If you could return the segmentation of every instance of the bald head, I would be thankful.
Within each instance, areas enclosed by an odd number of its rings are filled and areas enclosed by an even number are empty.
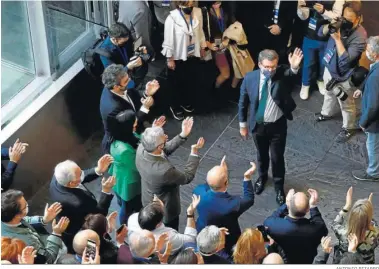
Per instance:
[[[224,166],[215,166],[208,172],[207,177],[207,182],[211,189],[215,191],[224,191],[226,188],[228,179],[227,170]]]
[[[304,217],[307,213],[309,210],[309,200],[306,194],[302,192],[298,192],[296,193],[295,193],[291,200],[290,205],[289,211],[292,216],[295,217]]]
[[[100,239],[98,235],[95,231],[88,229],[87,230],[83,230],[78,232],[75,236],[73,240],[73,248],[76,254],[82,256],[82,255],[87,244],[87,241],[90,240],[94,241],[99,248],[100,244]]]
[[[279,254],[275,253],[270,253],[272,254],[267,255],[264,259],[262,263],[263,264],[284,264],[284,262],[282,258]]]
[[[145,258],[149,257],[154,251],[155,247],[155,240],[154,236],[152,232],[147,230],[141,230],[132,233],[129,238],[129,245],[132,252],[135,256]]]

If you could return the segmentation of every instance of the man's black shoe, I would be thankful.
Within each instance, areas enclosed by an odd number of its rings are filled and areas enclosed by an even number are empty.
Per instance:
[[[191,113],[195,110],[194,109],[191,105],[187,105],[185,106],[181,106],[182,109],[188,113]]]
[[[264,186],[267,180],[267,178],[259,177],[255,183],[254,185],[255,189],[255,193],[258,195],[262,193],[264,189]]]
[[[171,111],[173,116],[176,120],[181,121],[184,119],[184,111],[179,108],[180,109],[176,108],[170,107],[170,111]]]
[[[284,204],[285,200],[284,191],[282,190],[277,190],[276,195],[276,200],[277,202],[280,206]]]
[[[351,172],[353,176],[356,180],[365,181],[379,182],[379,177],[374,177],[368,174],[363,170],[355,170]]]

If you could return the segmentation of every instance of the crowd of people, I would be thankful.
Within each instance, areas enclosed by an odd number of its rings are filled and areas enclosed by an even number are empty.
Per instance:
[[[373,195],[353,202],[353,187],[348,188],[346,202],[329,227],[338,239],[333,248],[326,224],[318,207],[319,196],[317,190],[309,188],[306,193],[291,189],[285,195],[285,150],[288,120],[292,120],[296,104],[291,95],[296,75],[302,74],[301,99],[308,99],[312,76],[316,76],[319,90],[324,96],[324,103],[314,118],[318,122],[330,120],[338,103],[342,112],[343,125],[336,141],[344,143],[360,129],[367,134],[368,167],[366,171],[352,171],[355,179],[379,182],[379,35],[368,38],[362,25],[361,1],[298,1],[297,7],[283,1],[273,1],[271,19],[266,21],[266,45],[256,56],[251,52],[243,26],[235,17],[232,4],[214,1],[198,7],[196,1],[158,1],[154,5],[157,20],[163,25],[163,39],[161,55],[153,48],[151,26],[153,17],[147,1],[121,1],[119,7],[119,21],[111,26],[101,48],[100,60],[104,68],[101,78],[104,88],[99,102],[104,131],[102,143],[103,156],[99,158],[96,167],[84,170],[72,160],[65,160],[55,166],[49,189],[51,205],[47,204],[42,216],[29,216],[29,207],[22,190],[10,189],[18,162],[29,146],[18,139],[10,149],[2,148],[2,160],[9,159],[8,167],[2,167],[1,222],[1,260],[5,264],[262,264],[326,264],[332,251],[334,264],[375,264],[375,248],[379,245],[379,228],[373,217]],[[200,152],[206,142],[202,136],[191,147],[187,162],[182,169],[178,169],[168,157],[186,142],[196,121],[192,115],[196,108],[198,91],[207,91],[201,73],[210,63],[219,71],[212,82],[212,92],[217,94],[221,87],[227,87],[230,92],[238,95],[238,117],[241,137],[252,136],[257,152],[257,164],[253,163],[241,177],[243,192],[241,196],[228,193],[229,180],[227,155],[207,173],[205,183],[195,186],[186,213],[186,225],[182,233],[178,232],[182,205],[180,186],[193,182],[200,162]],[[278,207],[260,226],[241,229],[237,218],[254,206],[255,197],[263,192],[267,181],[270,162]],[[170,90],[162,89],[158,78],[143,84],[148,64],[162,55],[165,59]],[[163,99],[167,101],[174,120],[182,121],[179,134],[169,140],[163,129],[168,118],[150,112]],[[287,46],[292,36],[290,25],[294,23],[294,15],[308,22],[302,49],[296,48],[287,52]],[[96,179],[101,186],[101,192],[97,197],[84,185]],[[363,52],[372,63],[368,70],[358,64]],[[108,212],[114,195],[120,207],[119,211]],[[132,49],[130,45],[140,37],[142,45]],[[258,169],[258,178],[254,183],[252,178]]]

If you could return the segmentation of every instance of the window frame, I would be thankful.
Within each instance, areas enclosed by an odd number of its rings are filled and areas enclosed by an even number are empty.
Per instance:
[[[15,132],[56,94],[74,77],[84,68],[81,59],[74,61],[69,57],[74,55],[72,51],[78,50],[78,46],[90,45],[90,41],[86,41],[86,37],[95,35],[98,36],[99,31],[93,26],[87,27],[87,30],[71,44],[59,55],[50,55],[48,42],[43,1],[26,1],[29,26],[35,69],[35,78],[27,85],[1,107],[1,125],[2,129],[1,142],[2,144]],[[103,17],[102,25],[109,25],[108,22],[112,22],[112,0],[104,1],[83,1],[86,6],[87,19],[97,22]],[[64,64],[70,62],[70,67],[66,69],[62,73],[58,70],[53,72],[51,67],[55,67],[54,62],[60,64]],[[86,25],[92,25],[88,21]],[[95,33],[91,32],[95,30]]]

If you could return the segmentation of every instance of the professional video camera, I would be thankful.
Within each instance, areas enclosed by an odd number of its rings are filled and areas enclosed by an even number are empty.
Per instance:
[[[354,70],[351,76],[351,83],[352,83],[354,87],[359,88],[362,86],[367,76],[369,71],[365,68],[361,66],[357,66]],[[332,91],[333,94],[342,101],[344,101],[347,99],[348,95],[343,89],[343,87],[339,84],[340,82],[334,79],[332,79],[327,83],[326,88],[327,91]]]

